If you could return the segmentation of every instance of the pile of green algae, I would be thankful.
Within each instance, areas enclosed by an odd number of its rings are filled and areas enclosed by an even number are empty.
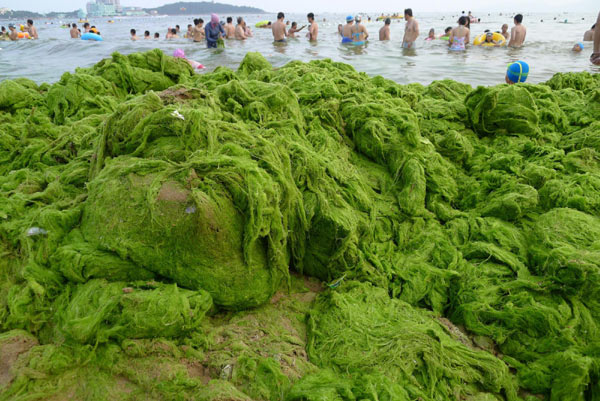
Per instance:
[[[347,65],[326,60],[292,63],[275,70],[261,55],[249,53],[236,72],[223,68],[197,76],[185,61],[169,58],[157,50],[125,56],[116,54],[94,66],[66,74],[53,86],[22,79],[0,82],[0,400],[472,400],[600,400],[600,75],[581,73],[558,74],[545,84],[477,88],[447,80],[402,86],[380,77],[371,78]]]

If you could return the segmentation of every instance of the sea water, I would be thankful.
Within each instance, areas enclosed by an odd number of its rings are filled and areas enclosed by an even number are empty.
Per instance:
[[[256,21],[275,20],[275,14],[251,15],[243,16],[253,30],[255,36],[245,41],[227,40],[225,49],[207,49],[205,43],[193,43],[188,39],[165,40],[166,29],[180,24],[182,37],[193,18],[200,17],[209,22],[209,16],[150,17],[115,18],[115,23],[109,23],[107,18],[91,19],[90,23],[98,28],[104,39],[103,43],[70,39],[69,30],[61,27],[59,21],[36,20],[40,40],[0,41],[0,80],[19,77],[27,77],[39,83],[57,81],[64,72],[92,65],[118,51],[125,54],[159,48],[171,55],[176,48],[182,48],[188,57],[205,65],[208,72],[220,65],[236,69],[247,52],[260,52],[277,68],[293,60],[307,61],[327,58],[351,64],[358,70],[371,76],[380,75],[400,83],[417,82],[427,84],[435,80],[448,78],[474,85],[493,85],[503,82],[507,64],[522,59],[530,64],[529,82],[536,83],[547,81],[555,72],[581,71],[600,72],[600,68],[589,63],[592,43],[587,41],[583,53],[575,53],[571,51],[574,44],[582,40],[584,32],[595,22],[598,10],[588,13],[525,14],[523,23],[527,28],[526,45],[519,49],[475,47],[471,46],[464,52],[449,51],[445,40],[425,41],[429,29],[434,28],[437,36],[441,35],[447,26],[455,26],[459,13],[415,13],[421,33],[415,50],[403,50],[401,46],[405,23],[402,19],[391,21],[391,42],[378,41],[378,32],[383,23],[375,21],[376,13],[363,13],[363,19],[370,35],[369,44],[360,47],[341,45],[336,26],[344,23],[346,14],[325,14],[316,16],[319,26],[319,40],[315,43],[308,43],[305,27],[297,39],[290,39],[286,45],[274,44],[271,30],[253,28]],[[512,14],[479,12],[473,14],[482,19],[480,23],[471,25],[471,39],[489,29],[493,31],[499,30],[504,22],[512,26]],[[141,38],[146,30],[160,33],[160,40],[131,41],[128,34],[133,27]],[[306,24],[305,14],[286,15],[286,20],[299,22],[299,27]],[[1,25],[8,26],[9,21],[0,21]],[[369,14],[374,21],[367,22]]]

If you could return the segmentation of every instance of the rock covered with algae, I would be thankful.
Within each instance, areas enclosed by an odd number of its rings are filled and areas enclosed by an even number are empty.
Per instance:
[[[64,399],[307,400],[600,400],[600,125],[600,76],[586,73],[557,74],[545,84],[472,88],[450,80],[402,86],[380,77],[371,78],[344,64],[329,61],[293,62],[275,71],[261,55],[249,53],[236,71],[221,67],[210,73],[195,76],[188,64],[155,51],[125,56],[118,54],[91,67],[68,73],[51,86],[22,79],[0,82],[0,400]]]

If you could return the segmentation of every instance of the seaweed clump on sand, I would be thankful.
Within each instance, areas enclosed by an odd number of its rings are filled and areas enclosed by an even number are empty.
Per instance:
[[[600,396],[600,130],[600,76],[583,73],[558,74],[545,84],[473,88],[450,80],[402,86],[381,77],[369,77],[344,64],[325,60],[290,64],[274,70],[261,55],[249,53],[236,71],[220,67],[211,73],[196,76],[187,63],[155,51],[125,56],[118,54],[91,67],[68,73],[51,86],[22,79],[0,82],[0,399],[363,400],[598,400]]]

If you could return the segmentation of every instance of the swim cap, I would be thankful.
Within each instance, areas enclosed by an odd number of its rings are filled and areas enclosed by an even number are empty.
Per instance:
[[[346,19],[347,22],[350,22],[354,20],[355,19],[351,16],[347,16]]]
[[[506,75],[511,82],[516,83],[522,83],[526,81],[529,71],[529,66],[526,62],[522,61],[518,61],[513,63],[508,66],[507,74]]]
[[[584,44],[582,42],[578,42],[577,45],[582,49],[580,50],[584,50]]]
[[[184,50],[180,49],[176,49],[173,54],[173,57],[178,58],[185,58],[185,55]]]
[[[213,13],[212,15],[211,13],[211,22],[216,24],[217,23],[219,22],[219,18],[218,15]]]

